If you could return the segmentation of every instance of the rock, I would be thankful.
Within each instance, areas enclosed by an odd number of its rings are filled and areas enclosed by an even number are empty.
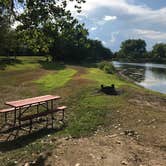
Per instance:
[[[128,165],[128,162],[125,160],[124,160],[120,163],[123,165]]]
[[[110,138],[117,137],[119,135],[116,134],[111,135],[107,136]]]
[[[136,134],[137,133],[133,130],[128,130],[124,131],[124,134],[130,136],[135,136]]]
[[[108,157],[104,156],[101,156],[100,159],[106,159]]]
[[[23,165],[25,166],[30,166],[30,162],[29,164],[28,162]]]
[[[75,166],[80,166],[80,163],[76,163]]]
[[[32,161],[30,165],[32,165],[36,164],[36,160]]]
[[[153,126],[151,127],[155,129],[156,127],[157,126]]]
[[[121,142],[117,140],[116,143],[117,144],[121,144]]]
[[[18,162],[19,161],[14,161],[14,164],[17,164]]]
[[[53,156],[56,158],[58,158],[58,156],[56,155]]]
[[[55,137],[51,139],[53,143],[54,142],[57,141],[57,137],[56,139]]]
[[[95,155],[91,153],[89,155],[94,159],[95,159]]]
[[[116,129],[119,127],[117,126],[113,127]]]

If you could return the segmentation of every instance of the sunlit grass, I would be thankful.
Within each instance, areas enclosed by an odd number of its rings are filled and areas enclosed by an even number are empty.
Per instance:
[[[45,61],[46,58],[45,57],[31,56],[18,56],[16,59],[12,57],[10,58],[4,57],[0,57],[0,71],[17,71],[26,70],[39,68],[41,67],[41,63],[40,65],[39,61]]]
[[[27,63],[22,63],[24,64],[20,64],[10,65],[5,68],[5,70],[10,71],[17,71],[31,69],[35,69],[40,67],[40,64],[36,63],[31,63],[33,64]]]
[[[49,91],[54,89],[57,88],[63,87],[66,83],[72,79],[72,77],[78,72],[75,70],[70,68],[68,69],[60,70],[59,72],[51,74],[45,75],[47,76],[42,76],[40,79],[35,81],[35,83],[39,84],[40,88],[44,91]]]
[[[96,68],[91,68],[89,69],[88,70],[88,74],[84,75],[83,77],[84,77],[91,80],[95,81],[99,84],[109,85],[114,84],[117,86],[115,87],[120,87],[124,85],[129,85],[134,86],[134,85],[125,81],[120,79],[119,77],[114,74],[108,74],[101,70]]]

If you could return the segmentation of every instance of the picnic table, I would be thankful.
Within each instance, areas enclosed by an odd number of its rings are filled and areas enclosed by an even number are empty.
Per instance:
[[[11,107],[7,109],[0,110],[0,114],[1,113],[5,115],[5,124],[7,124],[8,118],[8,113],[13,113],[14,117],[12,126],[15,127],[18,122],[18,126],[21,127],[21,122],[29,120],[30,122],[30,130],[31,132],[33,119],[51,114],[52,116],[52,127],[53,125],[53,113],[57,112],[58,111],[62,111],[62,116],[63,114],[62,121],[64,117],[64,111],[67,107],[66,106],[62,106],[54,108],[54,101],[59,99],[62,97],[58,96],[50,95],[44,95],[46,96],[41,96],[30,98],[15,101],[5,102],[5,104]],[[27,113],[32,107],[36,107],[37,112],[30,114],[26,115],[26,111]],[[43,107],[44,107],[44,111],[42,110],[41,112],[40,108]]]

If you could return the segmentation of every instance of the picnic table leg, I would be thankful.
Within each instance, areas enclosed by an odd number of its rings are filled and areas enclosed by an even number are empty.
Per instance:
[[[14,114],[14,118],[13,127],[17,126],[16,125],[16,123],[17,113],[16,115],[17,112],[15,107]]]
[[[33,124],[32,119],[30,119],[30,128],[29,133],[31,133],[32,129],[32,122]]]
[[[37,115],[39,112],[39,105],[36,106],[37,110]],[[36,122],[39,123],[39,118],[36,118]]]
[[[21,108],[19,108],[19,119],[18,117],[19,123],[19,128],[21,128],[21,119],[20,121],[21,117]]]
[[[39,113],[39,105],[37,105],[37,113]]]
[[[2,114],[2,119],[4,118],[4,121],[2,123],[2,127],[1,125],[0,130],[4,128],[7,124],[7,113],[6,113]],[[3,116],[4,115],[4,117]]]
[[[54,126],[53,125],[54,120],[53,113],[51,114],[52,124],[52,130]],[[51,100],[51,110],[53,110],[53,100]]]
[[[5,124],[7,124],[7,115],[6,111],[4,115],[5,117]]]
[[[46,106],[48,112],[49,109],[49,103],[47,101]]]
[[[62,111],[62,120],[60,121],[64,121],[64,108]]]

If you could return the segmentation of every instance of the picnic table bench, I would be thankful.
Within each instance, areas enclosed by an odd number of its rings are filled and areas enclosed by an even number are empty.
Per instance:
[[[6,102],[5,104],[9,106],[11,106],[11,108],[4,109],[0,110],[0,113],[5,115],[5,122],[7,125],[7,117],[8,113],[12,113],[14,114],[14,118],[13,127],[17,126],[16,125],[17,122],[18,124],[18,125],[21,129],[21,122],[29,120],[30,124],[29,126],[30,128],[30,133],[32,129],[33,119],[36,119],[40,117],[46,117],[49,115],[51,115],[52,119],[52,126],[53,128],[54,113],[61,111],[62,113],[62,118],[59,120],[62,121],[64,120],[64,112],[67,107],[65,106],[56,106],[54,109],[54,105],[53,102],[61,98],[60,96],[48,95],[44,95],[46,96],[42,96],[25,99],[16,101]],[[25,115],[25,114],[30,108],[35,107],[36,105],[37,111],[38,112]],[[39,111],[39,106],[42,106],[46,109],[43,111]]]

